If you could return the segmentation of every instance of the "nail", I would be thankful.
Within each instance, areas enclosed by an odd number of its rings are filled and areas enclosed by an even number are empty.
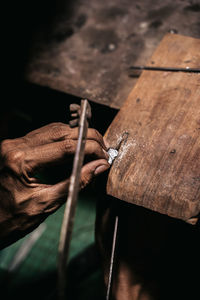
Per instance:
[[[105,155],[105,159],[108,160],[109,159],[109,155],[108,152],[103,149],[103,151]]]

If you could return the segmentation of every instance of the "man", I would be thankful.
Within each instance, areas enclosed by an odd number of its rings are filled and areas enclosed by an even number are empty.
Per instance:
[[[60,179],[57,183],[44,183],[38,175],[47,169],[53,171],[58,166],[68,166],[72,160],[76,147],[78,136],[78,128],[71,129],[68,125],[61,123],[53,123],[33,131],[20,138],[3,140],[1,144],[0,153],[0,248],[4,248],[27,234],[37,227],[49,215],[56,211],[65,201],[67,196],[69,184],[69,177]],[[85,149],[85,156],[87,161],[82,168],[81,173],[80,188],[84,188],[94,177],[108,169],[109,167],[107,160],[106,146],[100,133],[93,129],[89,129]]]

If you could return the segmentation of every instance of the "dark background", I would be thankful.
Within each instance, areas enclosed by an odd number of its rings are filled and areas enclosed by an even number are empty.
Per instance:
[[[30,55],[35,36],[42,30],[48,30],[59,16],[66,1],[47,0],[41,1],[37,0],[33,1],[10,1],[2,4],[1,10],[3,23],[1,41],[1,56],[2,60],[1,67],[1,97],[0,120],[0,139],[19,137],[34,129],[49,123],[59,121],[66,123],[70,120],[69,109],[69,103],[80,103],[80,98],[33,84],[27,81],[24,74],[27,64],[30,59]],[[109,125],[117,110],[109,108],[103,105],[91,102],[92,110],[92,118],[90,126],[96,128],[103,134]],[[72,0],[67,2],[67,10],[70,16]]]
[[[49,123],[57,121],[67,123],[70,118],[68,107],[70,103],[80,103],[80,98],[31,83],[25,80],[25,69],[31,58],[33,45],[36,37],[42,31],[49,31],[65,10],[66,18],[72,14],[76,14],[74,7],[76,1],[52,0],[16,1],[12,0],[1,3],[1,19],[3,24],[2,28],[1,43],[1,91],[0,124],[0,139],[19,137],[34,129]],[[152,20],[147,34],[155,37],[159,29],[162,25],[163,18],[166,18],[170,13],[170,8],[164,5],[165,1],[132,1],[137,3],[138,14],[144,4],[149,6],[149,16]],[[21,299],[30,298],[44,299],[43,295],[39,295],[36,289],[40,283],[44,288],[44,295],[55,283],[55,273],[44,275],[44,278],[36,277],[34,282],[23,283],[24,277],[16,290],[18,295],[22,295]],[[116,114],[117,110],[104,105],[91,102],[92,110],[92,114],[91,127],[96,127],[103,135]],[[193,23],[193,18],[197,19],[200,11],[200,4],[198,0],[195,1],[185,0],[170,1],[174,3],[178,9],[179,3],[184,3],[183,16],[186,14],[191,16],[191,23],[186,24],[191,32],[191,36],[200,37],[200,21]],[[69,26],[67,31],[59,32],[54,42],[59,42],[73,34]],[[151,10],[152,3],[163,4],[163,9],[156,12]],[[193,257],[194,271],[199,272],[199,266]],[[75,262],[76,270],[80,269],[80,260]],[[176,30],[172,24],[168,24],[168,29]],[[30,291],[29,287],[36,292],[29,296]],[[92,47],[100,47],[102,45],[98,43]],[[186,248],[190,248],[190,255],[192,251],[189,243]],[[86,267],[83,263],[81,271]],[[168,279],[169,272],[166,276],[166,283]],[[12,297],[16,294],[14,289]],[[172,246],[171,252],[175,251]],[[183,248],[185,246],[183,237]],[[177,238],[174,233],[174,240]],[[175,270],[171,270],[172,275]],[[95,281],[90,281],[92,285]],[[87,286],[88,291],[91,286]],[[137,39],[137,36],[131,38]],[[91,257],[90,251],[88,256]],[[142,41],[139,45],[143,45]],[[77,274],[75,276],[75,283]]]

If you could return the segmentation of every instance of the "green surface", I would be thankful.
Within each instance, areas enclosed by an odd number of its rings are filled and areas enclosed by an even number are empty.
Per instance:
[[[42,234],[34,244],[32,248],[29,252],[26,258],[16,270],[8,273],[9,266],[17,251],[29,237],[29,235],[10,246],[0,252],[1,291],[4,291],[4,299],[10,299],[19,295],[23,299],[27,298],[30,299],[55,299],[57,279],[57,269],[58,247],[61,226],[65,205],[55,213],[48,217],[44,223],[46,226]],[[90,197],[80,196],[78,201],[70,251],[69,261],[76,258],[80,253],[84,253],[85,250],[94,243],[95,206],[95,200]],[[74,276],[70,283],[69,299],[102,299],[102,278],[100,270],[95,268],[85,276]],[[72,272],[76,275],[82,272],[84,274],[83,270],[78,267]]]

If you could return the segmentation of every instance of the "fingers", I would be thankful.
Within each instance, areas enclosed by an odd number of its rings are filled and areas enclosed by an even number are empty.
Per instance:
[[[68,125],[61,123],[52,123],[31,132],[22,138],[7,140],[1,145],[1,151],[8,162],[6,163],[18,174],[22,168],[27,168],[27,172],[31,171],[36,168],[47,165],[52,165],[70,160],[75,152],[78,135],[78,128],[71,129]],[[104,150],[106,150],[102,135],[96,129],[88,129],[85,151],[86,154],[94,158],[106,158],[106,154]]]
[[[49,167],[63,163],[65,163],[70,160],[72,160],[72,156],[74,155],[76,149],[77,141],[71,139],[63,141],[49,144],[35,147],[29,151],[27,151],[24,160],[24,167],[27,173],[31,175],[37,170],[42,168]],[[90,157],[94,159],[108,159],[108,155],[103,149],[101,145],[95,140],[87,140],[85,147],[85,155]]]
[[[32,199],[34,199],[34,200],[31,205],[28,206],[30,207],[26,207],[26,213],[28,213],[31,217],[31,215],[35,215],[43,213],[52,213],[62,205],[67,199],[68,192],[70,180],[68,179],[65,180],[54,185],[41,185],[39,189],[32,195]]]
[[[107,150],[107,146],[106,148],[103,138],[103,136],[95,129],[89,128],[87,132],[87,139],[89,140],[93,140],[97,142],[101,145],[104,150]],[[68,138],[76,140],[78,139],[78,128],[75,128],[71,129],[70,133],[68,137]]]
[[[59,122],[55,123],[52,123],[30,132],[23,137],[12,139],[7,140],[7,147],[6,145],[7,150],[14,150],[19,149],[23,151],[24,151],[33,147],[39,146],[59,141],[66,139],[70,136],[71,130],[69,126],[63,123]]]
[[[71,129],[70,129],[69,125],[60,122],[56,122],[44,126],[38,129],[34,130],[29,133],[23,138],[25,142],[26,143],[31,147],[42,145],[55,142],[60,141],[68,137],[70,133]]]
[[[24,142],[28,144],[29,147],[34,147],[55,142],[64,140],[69,139],[77,140],[78,138],[78,128],[70,128],[69,125],[59,122],[57,123],[52,123],[48,125],[42,127],[29,133],[23,138]],[[106,151],[106,147],[104,143],[102,135],[96,130],[94,129],[90,129],[89,127],[87,135],[87,139],[92,140],[94,140],[101,144]]]
[[[88,185],[91,182],[92,178],[104,172],[109,169],[110,165],[108,163],[106,159],[98,159],[100,160],[95,160],[90,162],[83,166],[81,173],[80,186],[81,189]]]
[[[52,186],[47,186],[40,190],[37,194],[37,199],[39,199],[39,201],[37,201],[37,205],[36,210],[43,211],[46,213],[51,213],[53,212],[63,204],[67,199],[68,191],[70,182],[69,178],[65,180]],[[81,169],[80,188],[82,189],[90,183],[94,177],[104,172],[109,169],[110,166],[105,159],[100,159],[91,162],[83,166],[82,171]],[[34,213],[39,213],[35,211]]]

